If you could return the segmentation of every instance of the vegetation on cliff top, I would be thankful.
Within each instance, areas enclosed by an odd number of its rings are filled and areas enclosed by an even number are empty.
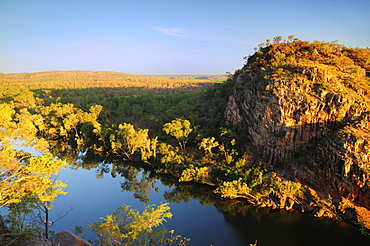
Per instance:
[[[255,82],[255,86],[263,86],[264,89],[271,90],[285,82],[296,83],[304,90],[302,96],[321,96],[316,93],[320,88],[350,97],[358,101],[358,103],[365,103],[369,107],[369,95],[370,91],[369,87],[370,63],[370,49],[354,48],[348,48],[339,44],[335,41],[329,43],[317,41],[311,42],[296,40],[282,43],[274,43],[267,46],[263,43],[255,54],[249,57],[247,63],[243,69],[243,73],[247,75],[252,75],[251,79],[243,80],[247,83],[251,83]]]

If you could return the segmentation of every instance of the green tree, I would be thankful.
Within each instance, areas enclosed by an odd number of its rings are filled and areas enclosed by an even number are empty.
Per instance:
[[[166,133],[176,138],[182,151],[185,151],[185,147],[188,140],[189,133],[190,134],[193,130],[193,129],[189,120],[181,119],[182,118],[177,118],[168,123],[164,124],[163,129]]]

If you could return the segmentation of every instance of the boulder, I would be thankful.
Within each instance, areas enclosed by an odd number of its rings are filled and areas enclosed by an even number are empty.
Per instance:
[[[52,245],[55,246],[92,246],[92,245],[82,238],[68,231],[64,230],[64,231],[56,233],[51,239]]]

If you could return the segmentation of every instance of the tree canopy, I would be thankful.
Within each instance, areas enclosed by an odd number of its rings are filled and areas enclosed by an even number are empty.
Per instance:
[[[189,134],[193,131],[193,129],[189,120],[186,120],[181,118],[177,118],[168,123],[164,124],[163,129],[166,133],[171,135],[176,138],[179,144],[182,151],[185,151],[185,147],[188,139]]]

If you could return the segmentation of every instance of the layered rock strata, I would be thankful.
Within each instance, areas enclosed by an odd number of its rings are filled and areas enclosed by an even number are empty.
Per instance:
[[[230,96],[225,113],[226,122],[235,128],[241,136],[249,138],[266,166],[288,179],[302,183],[322,196],[332,196],[336,212],[355,220],[366,221],[366,225],[370,228],[370,121],[369,116],[370,106],[370,85],[366,63],[362,62],[363,59],[370,59],[370,52],[366,48],[362,54],[358,49],[354,51],[333,43],[311,43],[299,41],[291,43],[275,44],[261,49],[253,56],[249,58],[248,62],[242,69],[234,84],[234,93]]]

